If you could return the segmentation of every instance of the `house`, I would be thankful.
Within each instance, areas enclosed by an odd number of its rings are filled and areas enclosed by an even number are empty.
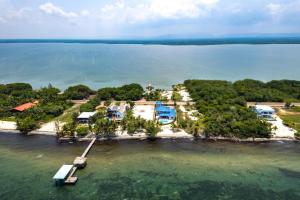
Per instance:
[[[173,122],[176,118],[176,109],[166,106],[165,106],[159,101],[157,101],[155,105],[155,115],[157,120],[162,124],[168,124]]]
[[[90,122],[90,118],[96,114],[96,112],[83,112],[77,117],[77,121],[80,123],[88,123]]]
[[[124,117],[127,110],[128,110],[128,106],[126,105],[116,106],[118,105],[112,105],[107,108],[107,116],[110,120],[119,121],[123,120]]]
[[[38,103],[36,102],[32,103],[30,102],[28,103],[26,103],[18,106],[12,109],[13,112],[22,112],[27,110],[33,107]]]
[[[73,165],[63,165],[57,172],[53,178],[55,182],[56,186],[63,185],[66,183],[67,179],[71,173],[73,168]]]
[[[253,108],[253,109],[259,117],[260,117],[271,120],[274,119],[275,111],[272,107],[264,105],[255,105]]]

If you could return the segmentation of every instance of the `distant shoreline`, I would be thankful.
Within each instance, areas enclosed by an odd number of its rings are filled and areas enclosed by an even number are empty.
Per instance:
[[[300,36],[291,36],[287,37],[232,37],[216,38],[212,38],[178,39],[0,39],[0,44],[5,44],[5,43],[9,44],[14,43],[51,43],[56,44],[54,43],[73,44],[126,44],[131,45],[129,44],[136,45],[173,45],[177,46],[194,45],[228,45],[241,44],[256,45],[279,44],[300,44]]]

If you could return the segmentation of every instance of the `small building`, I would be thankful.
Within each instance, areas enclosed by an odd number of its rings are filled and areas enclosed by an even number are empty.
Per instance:
[[[55,180],[55,184],[58,186],[60,185],[64,185],[66,182],[68,178],[72,171],[73,167],[73,165],[63,165],[57,172],[54,176],[53,179]]]
[[[275,111],[272,107],[264,105],[255,105],[253,108],[253,109],[259,117],[260,117],[270,120],[274,119]]]
[[[18,106],[12,109],[13,112],[23,112],[33,107],[38,103],[36,102],[32,103],[30,102],[28,103],[26,103]]]
[[[157,120],[162,124],[169,124],[175,121],[176,117],[176,109],[168,106],[163,105],[160,101],[157,101],[155,105],[155,115]]]
[[[83,112],[77,117],[77,121],[80,123],[88,123],[90,122],[90,118],[96,114],[96,112]]]
[[[111,120],[115,121],[119,121],[123,120],[124,117],[127,110],[128,110],[128,106],[126,105],[119,106],[113,105],[109,107],[108,106],[107,113],[107,117]]]

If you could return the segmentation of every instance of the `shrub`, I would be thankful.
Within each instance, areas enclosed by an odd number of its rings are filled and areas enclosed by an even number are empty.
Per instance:
[[[17,131],[18,129],[21,133],[25,134],[29,134],[28,133],[39,128],[40,127],[37,121],[36,122],[33,118],[29,117],[27,117],[23,119],[18,119],[17,122]]]
[[[299,131],[294,134],[294,135],[296,139],[300,139],[300,132]]]
[[[78,125],[76,128],[76,132],[78,136],[87,136],[85,135],[89,134],[90,130],[88,125]]]

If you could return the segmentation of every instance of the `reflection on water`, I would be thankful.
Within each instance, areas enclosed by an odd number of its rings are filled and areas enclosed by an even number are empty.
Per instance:
[[[35,136],[25,137],[14,134],[0,134],[0,199],[133,199],[300,199],[300,179],[299,160],[300,147],[299,143],[289,142],[280,143],[276,142],[253,144],[240,144],[224,142],[216,142],[216,143],[199,141],[179,140],[135,141],[123,141],[97,142],[89,154],[87,167],[77,173],[79,180],[75,186],[56,188],[51,178],[63,163],[71,163],[76,156],[81,154],[87,143],[73,144],[57,144],[55,138],[44,136]]]

